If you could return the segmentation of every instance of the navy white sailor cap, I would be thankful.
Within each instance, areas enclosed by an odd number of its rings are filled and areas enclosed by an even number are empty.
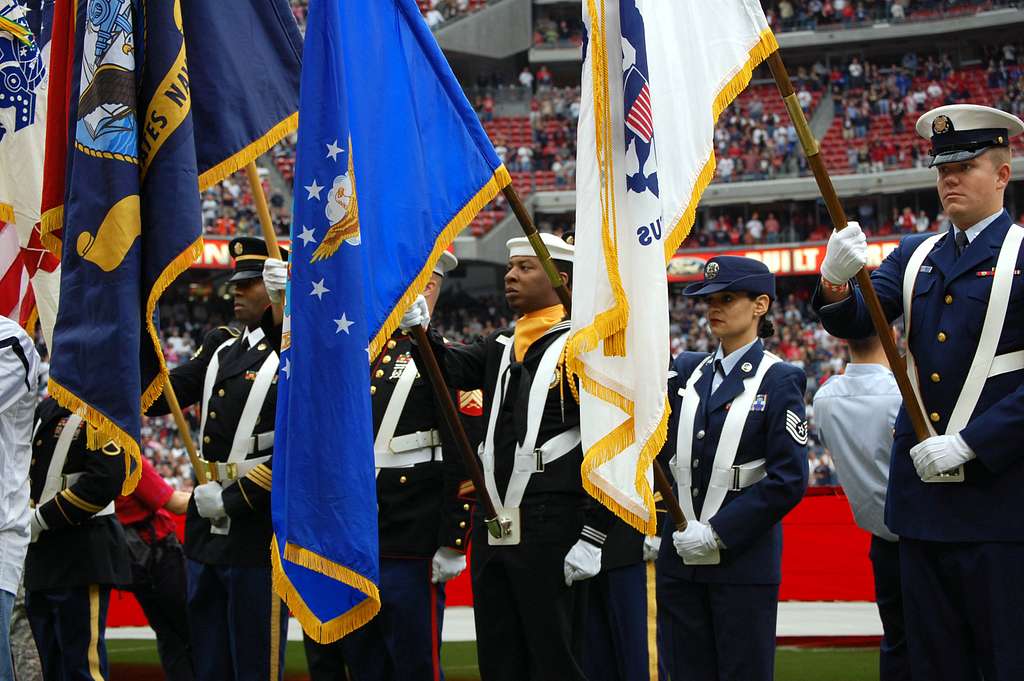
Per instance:
[[[574,236],[564,239],[549,233],[540,233],[541,239],[546,246],[553,260],[559,260],[572,263],[574,259]],[[507,241],[506,245],[509,251],[509,257],[526,256],[535,257],[536,254],[527,237],[516,237]]]
[[[1008,147],[1011,138],[1024,131],[1024,123],[1016,116],[991,107],[971,104],[955,104],[935,108],[921,116],[917,121],[916,130],[920,136],[931,141],[932,166],[971,160],[993,147]]]

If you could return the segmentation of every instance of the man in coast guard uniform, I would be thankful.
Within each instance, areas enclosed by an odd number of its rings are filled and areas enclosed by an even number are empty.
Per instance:
[[[1024,609],[1024,450],[1020,445],[1024,432],[1024,270],[1021,248],[1024,232],[1003,209],[1003,193],[1011,177],[1009,139],[1024,130],[1021,119],[995,109],[971,105],[951,105],[932,110],[918,120],[917,133],[931,140],[939,197],[954,226],[942,233],[907,236],[871,276],[888,320],[903,316],[908,338],[908,373],[922,404],[931,436],[918,444],[905,408],[897,418],[885,518],[887,527],[900,537],[900,566],[912,677],[931,681],[985,679],[989,681],[1024,678]],[[849,281],[866,262],[865,237],[855,222],[831,236],[814,302],[825,328],[836,337],[864,337],[873,331],[861,291]]]
[[[746,296],[768,302],[758,322],[747,322],[745,344],[726,353],[722,344],[714,354],[683,352],[674,360],[668,386],[671,409],[669,432],[663,457],[672,457],[671,468],[688,525],[682,533],[667,522],[657,564],[659,646],[672,681],[766,681],[773,678],[779,584],[781,580],[782,518],[800,502],[807,485],[807,424],[804,414],[805,373],[765,351],[761,338],[774,333],[765,317],[775,294],[775,278],[764,264],[748,258],[720,256],[707,262],[703,280],[686,288],[687,296]],[[727,315],[730,302],[723,298],[721,313],[713,301],[709,310],[713,333],[724,341],[716,327],[716,315]]]
[[[353,681],[422,681],[441,679],[440,649],[445,601],[445,583],[465,570],[474,490],[464,471],[461,457],[435,403],[433,391],[425,375],[421,376],[411,354],[411,342],[408,334],[397,330],[371,365],[371,388],[374,422],[382,604],[380,613],[371,621],[337,642],[324,645],[304,637],[311,681],[344,681],[346,662]],[[465,429],[474,446],[479,440],[480,394],[476,392],[456,395]],[[453,253],[444,253],[423,293],[432,312],[446,275],[459,264]]]
[[[204,470],[195,472],[201,483],[195,490],[186,516],[185,551],[188,561],[188,619],[196,676],[199,681],[243,681],[279,678],[282,672],[288,613],[271,589],[270,544],[271,535],[270,496],[278,366],[281,326],[270,300],[284,291],[286,263],[268,258],[266,243],[253,237],[232,239],[229,248],[236,261],[230,282],[234,284],[235,317],[244,327],[242,334],[224,326],[211,332],[191,360],[171,371],[171,381],[181,406],[201,404],[200,457]],[[161,398],[148,413],[167,413],[168,407]]]
[[[483,390],[487,431],[479,451],[487,489],[506,532],[497,540],[487,532],[480,505],[474,519],[472,572],[479,666],[483,681],[544,680],[571,681],[585,679],[581,665],[586,580],[600,571],[601,551],[612,515],[589,498],[582,486],[579,411],[562,360],[570,323],[526,237],[509,240],[509,261],[505,281],[507,302],[520,315],[514,329],[503,330],[468,346],[446,345],[433,328],[428,330],[431,345],[450,387],[463,390]],[[572,245],[550,234],[541,235],[564,281],[571,282]],[[412,305],[401,321],[402,328],[426,324],[430,317],[422,298]]]
[[[123,530],[114,513],[114,499],[119,495],[126,476],[126,454],[112,441],[98,451],[87,449],[86,425],[82,418],[61,407],[50,397],[37,407],[31,471],[32,539],[27,555],[25,572],[26,608],[46,681],[108,678],[105,630],[111,587],[130,581],[129,555]]]

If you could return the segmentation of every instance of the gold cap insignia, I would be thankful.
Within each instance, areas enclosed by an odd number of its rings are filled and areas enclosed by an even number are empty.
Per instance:
[[[237,242],[234,247],[235,256],[236,255],[241,255],[243,252],[244,248],[242,243],[241,242]]]
[[[716,262],[709,262],[705,268],[705,280],[711,280],[716,278],[719,272],[719,264]]]
[[[574,245],[575,241],[575,237],[573,236],[569,236],[569,237],[565,239],[565,242],[570,245]]]
[[[943,134],[954,131],[954,127],[950,117],[943,115],[939,115],[933,120],[932,127],[932,134]]]

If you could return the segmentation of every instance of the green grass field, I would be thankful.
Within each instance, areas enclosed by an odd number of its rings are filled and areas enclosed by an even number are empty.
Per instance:
[[[776,665],[776,681],[874,681],[878,679],[878,649],[848,648],[779,648]],[[158,666],[155,642],[144,640],[115,640],[107,642],[111,671],[111,681],[156,681],[163,678]],[[443,647],[442,661],[448,681],[477,681],[479,677],[476,662],[475,643],[449,643]],[[286,680],[297,681],[306,679],[306,663],[302,643],[289,642],[286,659]]]

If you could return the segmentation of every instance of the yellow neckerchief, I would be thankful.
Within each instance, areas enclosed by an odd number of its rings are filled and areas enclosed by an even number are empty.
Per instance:
[[[561,303],[553,306],[527,313],[517,320],[514,330],[514,348],[515,360],[521,362],[530,346],[554,325],[562,321],[566,317]]]

